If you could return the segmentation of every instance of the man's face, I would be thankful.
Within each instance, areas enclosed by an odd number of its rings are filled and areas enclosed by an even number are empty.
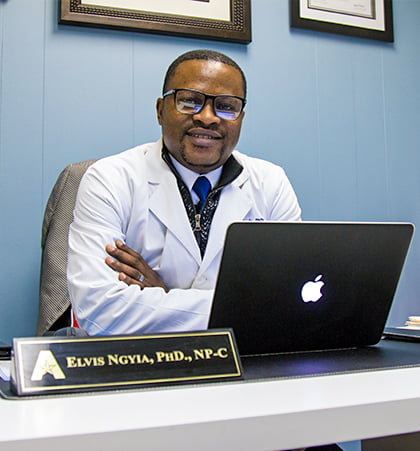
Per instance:
[[[158,121],[162,128],[163,141],[168,150],[177,161],[186,167],[198,173],[206,173],[224,164],[231,154],[235,147],[239,138],[244,113],[235,121],[225,120],[215,116],[212,105],[212,101],[208,99],[202,110],[198,113],[192,115],[180,113],[175,109],[174,98],[173,94],[157,100],[157,113]],[[184,88],[197,90],[207,94],[216,95],[226,94],[241,97],[245,96],[242,78],[240,72],[235,68],[220,62],[201,60],[189,60],[181,63],[177,68],[174,74],[169,80],[167,90]]]

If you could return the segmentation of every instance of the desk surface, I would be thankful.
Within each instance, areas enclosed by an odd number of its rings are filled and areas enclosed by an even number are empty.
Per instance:
[[[238,450],[287,449],[331,442],[338,442],[420,431],[420,367],[366,371],[334,375],[265,380],[146,390],[132,390],[123,392],[50,397],[38,399],[0,400],[0,447],[2,451],[28,449],[34,451],[57,446],[60,450],[89,449],[208,450],[221,449]]]

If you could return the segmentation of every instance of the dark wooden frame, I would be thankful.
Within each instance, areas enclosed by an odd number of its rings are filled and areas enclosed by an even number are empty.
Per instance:
[[[81,3],[81,0],[60,0],[59,24],[107,28],[158,34],[173,35],[203,39],[227,41],[246,44],[251,42],[251,19],[250,0],[230,0],[231,22],[224,21],[207,18],[200,18],[169,14],[154,13],[140,10],[130,10],[118,8],[95,6]]]
[[[384,4],[385,20],[385,30],[383,31],[367,28],[323,21],[304,18],[301,17],[299,0],[290,0],[290,25],[294,27],[339,34],[389,42],[394,42],[393,20],[392,5],[392,0],[382,0]]]

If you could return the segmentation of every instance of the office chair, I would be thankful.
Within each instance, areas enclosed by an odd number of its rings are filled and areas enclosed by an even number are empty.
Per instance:
[[[41,244],[42,250],[39,298],[39,309],[36,335],[51,335],[55,331],[71,326],[71,310],[66,277],[67,268],[68,236],[69,227],[73,219],[73,210],[80,181],[87,168],[97,160],[89,160],[68,165],[60,174],[49,197],[44,213]],[[74,335],[75,331],[65,328],[61,335]]]

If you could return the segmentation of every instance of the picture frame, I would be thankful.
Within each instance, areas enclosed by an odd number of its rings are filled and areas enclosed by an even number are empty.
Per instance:
[[[116,29],[120,30],[198,38],[248,44],[251,40],[251,19],[250,0],[182,0],[175,2],[171,0],[61,0],[59,10],[59,24]]]
[[[375,40],[390,42],[394,42],[394,38],[392,4],[392,0],[290,0],[290,23],[291,27],[302,28],[312,30],[346,35]]]

